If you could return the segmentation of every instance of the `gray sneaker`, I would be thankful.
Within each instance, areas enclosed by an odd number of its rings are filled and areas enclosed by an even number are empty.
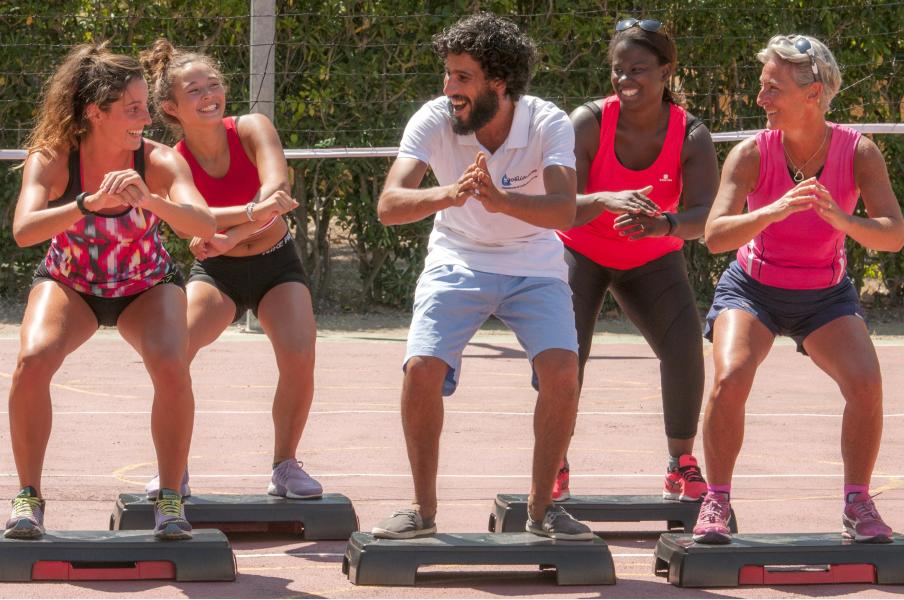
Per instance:
[[[588,526],[576,520],[562,506],[554,505],[547,509],[541,522],[535,521],[529,517],[525,528],[528,533],[560,540],[593,540],[594,534]]]
[[[433,535],[437,530],[433,519],[425,520],[416,509],[403,509],[397,511],[390,517],[378,523],[370,532],[377,538],[398,539],[408,539]]]
[[[4,537],[15,539],[36,539],[42,537],[45,531],[43,525],[45,502],[37,496],[36,490],[30,485],[21,490],[17,496],[12,500],[12,510],[10,518],[6,522]]]
[[[302,465],[296,459],[288,459],[279,463],[273,471],[268,489],[268,494],[293,499],[317,499],[322,497],[323,491],[321,484],[314,479],[302,469]]]

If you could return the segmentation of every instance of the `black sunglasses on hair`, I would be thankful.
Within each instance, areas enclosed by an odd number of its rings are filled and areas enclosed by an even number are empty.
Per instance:
[[[615,26],[615,32],[622,32],[636,26],[647,32],[654,33],[658,32],[662,28],[662,23],[657,20],[648,19],[640,20],[632,18],[623,20],[617,22]]]
[[[810,42],[806,37],[800,36],[796,36],[796,38],[793,42],[793,46],[797,49],[800,54],[805,54],[810,58],[811,68],[815,80],[820,81],[818,66],[815,57],[815,52]]]

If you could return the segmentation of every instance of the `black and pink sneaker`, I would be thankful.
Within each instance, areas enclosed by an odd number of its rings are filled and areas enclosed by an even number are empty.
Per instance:
[[[570,471],[569,465],[564,461],[557,474],[552,491],[552,498],[554,502],[569,500],[571,498],[569,489]]]
[[[843,537],[862,543],[892,543],[893,530],[881,518],[871,497],[865,492],[849,495],[849,499],[845,504],[842,517],[844,530]]]
[[[707,491],[707,484],[703,477],[695,457],[689,454],[679,456],[679,466],[676,470],[670,471],[666,474],[663,492],[663,499],[687,502],[700,502]]]

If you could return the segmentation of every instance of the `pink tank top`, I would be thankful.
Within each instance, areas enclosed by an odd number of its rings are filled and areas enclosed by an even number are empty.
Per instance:
[[[105,298],[111,298],[135,295],[154,286],[176,267],[162,244],[159,233],[160,218],[146,209],[140,211],[130,207],[121,213],[112,215],[93,214],[84,216],[64,231],[52,238],[44,263],[51,277],[79,292]],[[77,195],[83,191],[79,152],[76,148],[69,155],[69,180],[66,190],[60,198],[47,202],[50,207],[63,205],[75,201]],[[134,154],[133,167],[144,179],[144,141]]]
[[[770,225],[737,251],[737,263],[751,277],[763,284],[786,289],[822,289],[838,284],[846,275],[845,235],[828,224],[813,209],[789,215],[786,219]],[[844,212],[852,214],[860,196],[854,177],[853,160],[860,133],[852,129],[829,122],[832,134],[824,169],[817,179],[829,190],[833,199]],[[755,137],[760,157],[760,171],[756,187],[747,197],[748,212],[776,201],[795,185],[787,166],[782,141],[782,133],[778,130],[764,130]]]
[[[685,136],[686,112],[679,106],[671,104],[668,128],[663,146],[659,155],[649,168],[637,171],[624,167],[616,157],[614,142],[620,107],[617,96],[610,96],[603,101],[599,149],[590,167],[585,193],[640,189],[652,184],[653,190],[648,196],[664,211],[673,212],[678,208],[682,190],[681,155]],[[683,247],[683,240],[676,237],[652,237],[632,241],[619,235],[612,225],[617,216],[606,211],[589,223],[558,233],[565,245],[603,266],[623,270],[636,268]]]
[[[260,189],[261,185],[257,168],[244,151],[233,117],[226,117],[222,120],[226,130],[230,159],[229,169],[225,176],[218,178],[213,177],[205,171],[182,139],[174,147],[187,161],[191,170],[195,185],[210,207],[226,207],[244,205],[253,199]]]

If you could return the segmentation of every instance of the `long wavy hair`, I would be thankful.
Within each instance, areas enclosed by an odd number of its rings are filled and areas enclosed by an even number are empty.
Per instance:
[[[144,76],[140,63],[133,57],[112,53],[106,41],[99,43],[89,43],[76,46],[67,54],[60,65],[45,84],[37,116],[37,124],[28,137],[26,144],[29,154],[36,152],[54,153],[74,150],[91,129],[86,113],[87,106],[94,104],[101,110],[106,111],[112,103],[120,99],[130,82]]]

